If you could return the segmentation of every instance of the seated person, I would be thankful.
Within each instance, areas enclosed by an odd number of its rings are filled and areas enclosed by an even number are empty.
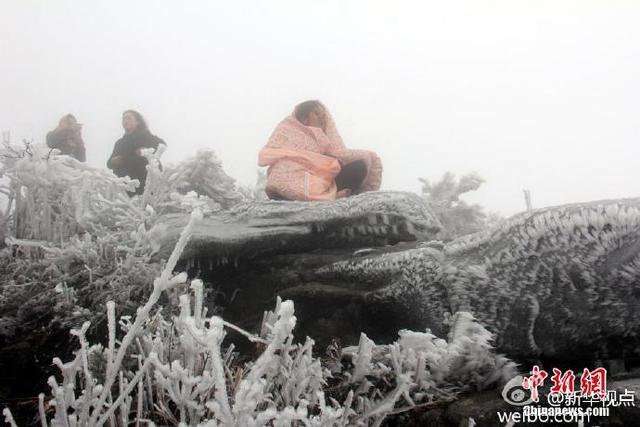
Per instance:
[[[75,117],[71,114],[67,114],[60,119],[57,127],[53,130],[47,133],[46,140],[48,147],[60,150],[61,154],[72,156],[81,162],[86,162],[86,152],[84,143],[81,135],[82,125],[78,123]]]
[[[371,151],[347,149],[344,144],[327,109],[318,101],[313,100],[304,102],[295,107],[293,114],[285,119],[277,126],[266,145],[259,153],[259,166],[268,166],[266,192],[270,199],[287,200],[313,201],[332,200],[367,191],[377,191],[381,183],[382,165],[378,156]]]
[[[107,167],[113,170],[116,175],[120,177],[129,176],[130,178],[139,180],[140,184],[131,195],[142,194],[144,190],[147,173],[146,167],[148,163],[147,159],[141,154],[141,150],[145,148],[150,148],[157,149],[159,144],[167,145],[164,141],[155,135],[151,134],[145,121],[141,114],[133,110],[128,110],[123,113],[122,119],[122,123],[125,133],[115,144],[114,149],[107,163]]]

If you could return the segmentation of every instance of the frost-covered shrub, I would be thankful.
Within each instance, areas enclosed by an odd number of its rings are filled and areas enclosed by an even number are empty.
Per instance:
[[[8,249],[0,253],[0,269],[5,280],[0,289],[0,337],[26,332],[48,325],[55,318],[53,325],[68,328],[83,320],[91,320],[94,326],[104,317],[101,308],[107,300],[114,300],[122,311],[131,312],[151,293],[148,285],[161,269],[160,264],[150,262],[153,254],[159,249],[164,227],[159,219],[163,213],[190,212],[196,208],[206,213],[218,211],[234,197],[232,184],[225,180],[220,196],[219,201],[192,193],[182,194],[179,189],[194,173],[193,164],[189,162],[162,168],[159,161],[162,151],[145,153],[149,160],[147,184],[143,195],[130,198],[127,193],[137,184],[128,178],[118,178],[109,171],[97,169],[39,145],[24,142],[22,146],[13,146],[7,140],[0,151],[0,190],[7,195],[5,214]],[[212,179],[223,173],[220,165],[212,152],[207,158]],[[198,169],[203,175],[207,169],[202,165]]]
[[[162,214],[172,212],[190,212],[197,207],[205,213],[227,209],[243,199],[242,194],[235,187],[234,180],[225,174],[218,159],[212,151],[200,151],[196,156],[178,164],[161,167],[160,160],[164,145],[155,154],[146,149],[144,154],[149,160],[147,180],[144,193],[131,199],[127,194],[138,182],[127,177],[118,178],[109,171],[94,168],[71,157],[57,154],[57,150],[48,150],[44,146],[25,143],[22,148],[6,144],[0,151],[0,174],[4,179],[0,189],[7,194],[8,202],[4,210],[8,218],[9,234],[12,238],[44,242],[51,246],[63,246],[71,237],[84,232],[100,237],[116,234],[118,238],[130,236],[124,240],[125,244],[142,237],[132,234],[151,230],[156,219]]]
[[[252,186],[248,186],[240,187],[239,190],[244,194],[246,199],[258,201],[263,201],[268,200],[266,193],[267,174],[265,169],[258,169],[257,172],[256,183]]]
[[[123,317],[120,324],[125,334],[117,346],[114,302],[107,302],[109,333],[107,348],[88,344],[86,336],[89,322],[71,332],[80,340],[80,348],[73,360],[66,363],[54,358],[54,363],[61,371],[62,379],[49,378],[53,399],[47,403],[55,409],[51,425],[102,425],[108,421],[127,425],[132,415],[138,422],[152,418],[165,423],[195,425],[206,421],[207,425],[263,425],[268,422],[274,425],[289,425],[295,421],[314,419],[313,425],[345,425],[347,422],[333,423],[345,414],[333,405],[326,405],[322,389],[325,374],[319,362],[311,354],[312,341],[308,340],[304,345],[294,344],[292,332],[296,322],[291,301],[279,303],[275,312],[265,316],[265,338],[247,335],[251,339],[264,344],[263,354],[244,370],[230,371],[230,355],[221,352],[225,321],[215,316],[207,319],[203,304],[202,282],[196,280],[190,283],[196,297],[192,307],[188,294],[180,297],[180,313],[171,324],[164,320],[161,313],[150,314],[162,293],[185,282],[186,274],[173,275],[172,271],[190,235],[193,225],[201,214],[197,210],[180,238],[162,273],[154,281],[153,291],[145,305],[139,308],[134,319]],[[43,421],[47,418],[44,398],[40,395],[40,415]],[[309,414],[308,405],[314,405],[315,415]],[[5,411],[7,421],[11,422],[10,412]]]
[[[48,242],[59,245],[71,236],[87,228],[96,227],[113,226],[113,210],[127,198],[125,190],[133,188],[133,183],[129,180],[119,179],[106,171],[94,169],[68,156],[59,156],[40,145],[25,143],[24,147],[4,146],[0,152],[1,163],[0,174],[3,178],[2,190],[8,197],[5,213],[8,218],[8,234],[14,238]]]
[[[195,211],[161,273],[153,282],[153,289],[146,303],[138,308],[135,317],[123,316],[120,321],[121,339],[117,335],[115,302],[107,302],[108,331],[107,345],[90,344],[86,336],[89,322],[70,332],[79,339],[80,347],[73,360],[65,363],[56,358],[53,363],[60,369],[60,377],[49,377],[52,398],[47,400],[42,393],[39,397],[40,417],[44,425],[127,425],[132,422],[154,424],[224,426],[289,426],[298,425],[321,426],[379,425],[388,414],[409,410],[416,402],[450,398],[453,393],[468,387],[482,387],[513,376],[513,364],[492,354],[490,343],[491,335],[466,313],[458,313],[452,321],[448,341],[438,339],[429,333],[401,331],[399,340],[390,346],[377,346],[363,334],[358,348],[345,349],[338,365],[330,371],[313,354],[313,341],[308,338],[302,344],[294,343],[293,330],[296,323],[293,302],[278,300],[274,311],[265,313],[260,335],[252,335],[216,316],[208,317],[203,304],[203,283],[198,280],[191,281],[190,288],[194,295],[184,294],[179,299],[180,311],[170,322],[156,305],[164,293],[187,282],[186,274],[173,274],[177,261],[201,215],[200,211]],[[223,349],[224,328],[232,328],[258,344],[263,350],[254,361],[243,364],[234,363],[232,348]],[[332,376],[339,381],[333,385],[333,397],[325,388]],[[10,411],[5,409],[6,422],[14,424]],[[47,415],[46,406],[54,408],[53,415]]]
[[[235,184],[235,180],[226,174],[223,169],[220,161],[213,150],[199,149],[195,156],[188,158],[176,166],[170,166],[170,174],[177,183],[176,187],[179,192],[185,194],[192,192],[198,195],[207,197],[212,200],[216,201],[222,209],[228,209],[240,202],[245,198]]]
[[[428,331],[420,332],[405,330],[399,331],[399,339],[391,345],[377,345],[362,333],[358,347],[350,347],[343,350],[344,355],[352,361],[353,371],[345,375],[351,384],[359,384],[358,392],[363,393],[377,392],[385,388],[385,384],[395,384],[394,394],[398,396],[402,395],[409,406],[418,403],[429,402],[440,399],[449,399],[459,392],[485,389],[510,380],[516,373],[516,365],[503,356],[495,354],[491,343],[492,335],[466,312],[458,312],[452,319],[450,332],[446,340],[436,337]]]
[[[423,178],[418,178],[422,184],[422,195],[431,206],[443,225],[450,238],[454,238],[483,230],[502,219],[497,213],[485,213],[484,208],[477,204],[469,204],[459,198],[465,193],[478,190],[485,180],[475,173],[468,174],[457,179],[453,173],[447,171],[438,182],[432,182]]]

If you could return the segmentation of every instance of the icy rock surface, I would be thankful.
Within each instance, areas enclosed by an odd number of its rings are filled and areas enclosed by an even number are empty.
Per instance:
[[[423,199],[413,193],[395,192],[373,192],[330,202],[246,201],[234,206],[231,210],[208,215],[198,228],[193,240],[183,254],[183,258],[201,258],[230,260],[297,251],[307,251],[320,248],[356,248],[368,245],[377,246],[403,241],[425,240],[434,238],[442,229],[441,224]],[[186,214],[165,216],[159,220],[166,226],[166,233],[159,256],[165,254],[174,242],[178,232],[186,222]]]

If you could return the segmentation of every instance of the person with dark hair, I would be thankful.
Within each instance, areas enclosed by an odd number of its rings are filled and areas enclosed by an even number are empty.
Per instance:
[[[259,166],[268,166],[266,192],[270,199],[291,200],[332,200],[367,191],[377,191],[381,186],[382,164],[380,158],[373,152],[365,150],[355,150],[346,148],[327,109],[318,100],[310,100],[296,106],[292,115],[284,119],[276,128],[265,147],[259,152]]]
[[[132,110],[128,110],[123,113],[122,119],[122,123],[125,133],[115,144],[114,149],[107,163],[107,167],[111,169],[118,177],[128,176],[133,179],[139,180],[139,185],[131,195],[139,194],[143,194],[147,173],[146,167],[148,163],[147,159],[141,153],[142,149],[149,148],[157,149],[160,144],[167,145],[164,141],[150,132],[145,120],[139,112]]]
[[[81,162],[86,162],[86,151],[83,139],[81,134],[82,126],[72,114],[67,114],[60,119],[57,127],[53,130],[47,133],[46,140],[48,147],[60,150],[61,154],[71,156]]]

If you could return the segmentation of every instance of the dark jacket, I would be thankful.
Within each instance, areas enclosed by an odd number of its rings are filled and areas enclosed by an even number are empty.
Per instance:
[[[70,128],[58,128],[47,133],[46,139],[47,145],[51,148],[59,149],[62,154],[69,155],[82,162],[86,162],[86,150],[80,132]]]
[[[152,148],[157,149],[159,144],[167,145],[163,140],[152,134],[147,130],[138,129],[130,133],[126,134],[115,143],[114,149],[107,163],[107,167],[113,170],[116,175],[120,177],[128,176],[133,179],[139,179],[140,185],[133,194],[143,194],[147,173],[146,167],[148,163],[146,158],[137,154],[137,150],[141,148]],[[113,158],[120,155],[120,161],[114,164]]]

